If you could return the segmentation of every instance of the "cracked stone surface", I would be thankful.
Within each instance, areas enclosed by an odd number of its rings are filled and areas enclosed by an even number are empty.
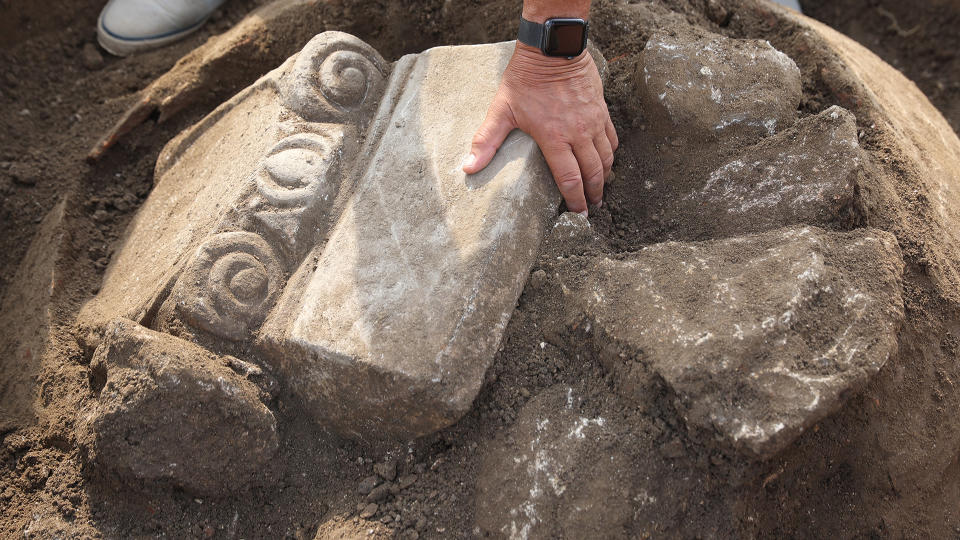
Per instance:
[[[699,139],[716,141],[722,139],[724,144],[755,141],[791,126],[794,122],[801,95],[800,72],[794,61],[765,41],[733,39],[713,34],[690,36],[683,33],[659,33],[651,37],[642,53],[637,75],[644,112],[663,130],[673,126],[686,135]]]
[[[677,396],[677,408],[692,429],[713,433],[722,443],[752,457],[766,458],[776,454],[803,431],[838,408],[845,398],[875,374],[897,348],[897,334],[903,315],[901,292],[902,261],[896,239],[888,233],[870,229],[834,234],[810,227],[794,227],[757,235],[702,243],[664,243],[622,256],[570,258],[560,272],[565,300],[573,317],[572,326],[590,332],[611,369],[621,374],[620,391],[628,398],[644,389],[653,375],[662,378]]]
[[[263,375],[257,368],[233,358],[219,356],[179,338],[149,330],[129,320],[119,319],[109,325],[104,340],[98,348],[91,363],[95,389],[99,387],[99,395],[91,407],[80,415],[79,439],[90,461],[102,470],[111,470],[124,479],[166,480],[194,493],[211,494],[247,486],[272,458],[278,447],[276,418],[262,401],[268,397],[259,387],[243,376]]]
[[[494,160],[483,172],[467,177],[459,170],[473,133],[494,93],[514,47],[511,43],[433,49],[389,64],[370,46],[347,33],[327,32],[314,38],[302,51],[227,102],[167,145],[158,160],[155,189],[134,219],[96,297],[84,307],[77,321],[89,349],[98,346],[110,321],[121,318],[186,339],[218,354],[251,355],[269,362],[314,418],[347,434],[368,437],[416,437],[447,426],[465,413],[476,396],[560,199],[536,143],[520,131],[511,134]]]

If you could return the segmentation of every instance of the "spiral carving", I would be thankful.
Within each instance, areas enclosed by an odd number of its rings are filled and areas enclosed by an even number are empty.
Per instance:
[[[328,178],[336,175],[339,163],[338,152],[343,144],[344,133],[342,129],[332,129],[328,134],[302,133],[285,138],[278,143],[264,161],[257,177],[257,185],[258,191],[270,205],[281,208],[306,207],[319,197],[329,199],[335,194],[336,182],[327,182]]]
[[[368,58],[354,51],[336,51],[328,56],[322,63],[318,72],[319,90],[327,100],[344,108],[350,109],[355,108],[362,103],[368,92],[368,81],[380,74],[376,72],[370,73],[376,69]]]
[[[298,56],[293,68],[282,80],[281,89],[285,105],[309,122],[353,123],[363,124],[376,107],[385,89],[389,65],[372,47],[355,37],[341,32],[324,32],[311,40]]]
[[[216,235],[205,242],[198,250],[190,266],[180,281],[181,286],[177,292],[177,307],[189,322],[214,334],[232,340],[242,340],[250,337],[252,332],[260,325],[275,302],[279,293],[282,276],[282,269],[272,248],[259,235],[249,232],[229,232]]]

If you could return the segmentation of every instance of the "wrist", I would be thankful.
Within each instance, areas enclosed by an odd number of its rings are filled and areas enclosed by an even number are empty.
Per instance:
[[[517,40],[514,56],[525,62],[534,63],[546,67],[562,67],[574,65],[582,61],[588,53],[585,49],[579,56],[571,58],[547,56],[538,48],[523,43]]]
[[[528,0],[523,3],[522,17],[532,22],[542,24],[547,20],[551,18],[579,18],[588,21],[589,15],[590,1],[569,2],[570,5],[566,6],[562,11],[558,10],[554,7],[541,6],[542,2],[535,2]]]

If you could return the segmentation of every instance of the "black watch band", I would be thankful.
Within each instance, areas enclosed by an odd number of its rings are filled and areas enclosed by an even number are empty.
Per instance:
[[[531,21],[521,17],[518,32],[518,41],[532,47],[542,49],[542,41],[545,25]]]
[[[518,41],[532,47],[540,49],[543,54],[549,56],[572,58],[580,55],[586,47],[589,23],[582,19],[570,18],[556,18],[548,19],[543,25],[521,17],[518,33]]]

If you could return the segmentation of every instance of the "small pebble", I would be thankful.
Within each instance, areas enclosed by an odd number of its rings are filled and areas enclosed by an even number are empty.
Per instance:
[[[406,489],[413,485],[418,479],[417,475],[411,474],[403,476],[399,479],[399,485],[400,489]]]
[[[81,58],[83,66],[87,69],[93,71],[103,68],[105,62],[103,57],[97,48],[93,43],[86,43],[83,47]]]
[[[397,464],[395,460],[390,460],[374,465],[374,472],[386,481],[393,481],[397,475]]]
[[[366,498],[366,501],[371,502],[379,502],[385,499],[390,493],[390,484],[384,484],[377,487],[370,491]]]
[[[36,176],[24,166],[18,163],[16,163],[11,165],[8,169],[12,181],[16,184],[26,186],[34,186],[37,182]]]
[[[661,448],[661,450],[664,456],[669,459],[674,459],[682,457],[685,455],[685,450],[683,444],[679,439],[675,438]]]
[[[370,503],[364,507],[359,516],[364,519],[368,519],[372,517],[376,514],[378,509],[378,505],[374,503]]]
[[[546,272],[542,269],[538,269],[532,273],[530,280],[531,286],[537,289],[543,288],[547,281],[547,276]]]
[[[366,495],[370,493],[380,482],[378,476],[370,476],[361,481],[357,489],[359,494]]]

